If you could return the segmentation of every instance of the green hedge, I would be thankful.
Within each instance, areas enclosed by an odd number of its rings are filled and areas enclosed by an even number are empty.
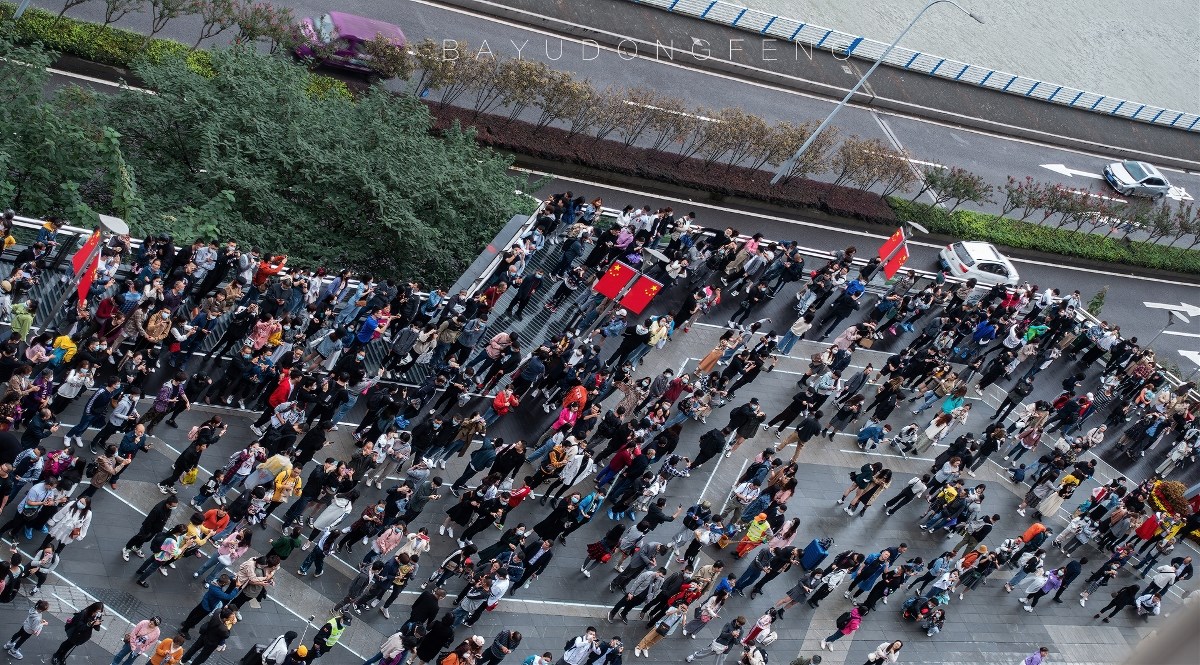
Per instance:
[[[13,26],[12,38],[19,43],[27,45],[38,43],[50,50],[98,63],[128,69],[141,59],[156,63],[168,58],[183,57],[192,70],[206,77],[214,75],[210,53],[204,50],[195,49],[172,39],[152,38],[136,32],[73,19],[68,17],[58,18],[54,13],[34,7],[29,8],[14,26],[11,21],[16,5],[0,1],[0,21]],[[344,82],[328,77],[319,76],[314,78],[312,93],[318,96],[337,95],[349,98],[352,94]]]
[[[1127,241],[1116,237],[1056,228],[973,211],[959,210],[950,215],[944,209],[893,197],[888,201],[901,221],[913,221],[934,232],[965,240],[989,241],[998,245],[1019,249],[1029,249],[1109,263],[1123,264],[1200,275],[1200,252],[1139,241]]]
[[[13,27],[13,36],[16,41],[26,44],[39,43],[51,50],[102,64],[128,68],[141,57],[157,62],[166,57],[185,57],[194,70],[204,73],[212,71],[208,54],[203,51],[194,51],[184,44],[173,40],[147,37],[139,33],[64,17],[60,18],[48,11],[30,7]],[[0,2],[0,18],[9,23],[15,10],[14,4]]]

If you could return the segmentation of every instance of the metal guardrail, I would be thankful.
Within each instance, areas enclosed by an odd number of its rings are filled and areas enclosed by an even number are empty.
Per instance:
[[[1200,131],[1200,115],[1178,111],[1038,80],[897,46],[883,62],[894,67],[1078,109],[1186,131]],[[629,0],[634,2],[779,39],[833,52],[841,55],[876,60],[886,50],[887,44],[786,17],[774,15],[719,0]]]

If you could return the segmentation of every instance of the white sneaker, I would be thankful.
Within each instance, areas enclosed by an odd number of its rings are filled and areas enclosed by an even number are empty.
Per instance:
[[[830,645],[823,639],[822,639],[820,643],[821,648],[829,651],[833,651]]]
[[[439,462],[439,468],[444,469],[446,469],[447,465],[447,460],[443,460]]]
[[[121,556],[124,561],[129,562],[131,555],[131,551],[123,547]]]
[[[381,607],[380,610],[381,614],[386,618],[384,619],[390,619],[390,616],[389,609],[385,607]]]
[[[439,534],[441,535],[445,535],[446,531],[446,527],[444,525],[440,525],[439,528]]]
[[[252,424],[250,427],[251,431],[257,436],[263,436],[264,431],[261,427]]]
[[[454,538],[454,534],[453,529],[452,527],[447,527],[446,530],[446,535],[451,538]]]

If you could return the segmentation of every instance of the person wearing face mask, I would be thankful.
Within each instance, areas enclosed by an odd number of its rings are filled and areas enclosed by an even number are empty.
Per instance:
[[[90,509],[90,497],[82,497],[60,508],[47,524],[50,530],[39,547],[42,551],[57,541],[54,551],[60,554],[66,545],[79,541],[86,537],[92,520],[92,513]]]
[[[186,384],[188,379],[187,374],[181,371],[176,371],[170,380],[162,385],[157,394],[152,406],[140,420],[140,424],[144,425],[147,433],[151,432],[155,426],[165,418],[168,412],[172,410],[181,402],[187,407],[188,399],[185,392]]]
[[[518,286],[515,296],[509,303],[506,313],[515,320],[521,320],[525,309],[543,283],[545,275],[543,270],[539,268],[534,274],[517,279],[514,283]]]

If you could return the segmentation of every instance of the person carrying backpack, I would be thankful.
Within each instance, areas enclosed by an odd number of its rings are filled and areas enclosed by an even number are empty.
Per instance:
[[[834,633],[820,642],[821,648],[832,652],[832,647],[830,643],[837,640],[850,635],[857,631],[861,624],[862,619],[868,612],[866,607],[856,605],[848,611],[839,616],[836,621],[836,629]]]

